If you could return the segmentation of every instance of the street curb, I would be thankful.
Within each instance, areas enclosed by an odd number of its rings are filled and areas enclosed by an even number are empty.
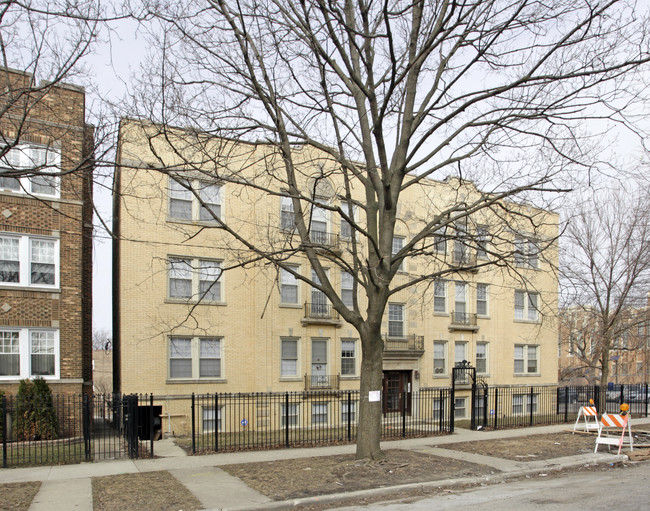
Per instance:
[[[284,501],[268,502],[260,506],[252,507],[222,508],[210,508],[202,511],[258,511],[291,509],[301,506],[323,504],[367,497],[378,497],[406,490],[420,490],[432,488],[440,489],[461,486],[479,486],[483,484],[493,485],[521,477],[559,471],[567,468],[602,465],[629,460],[627,455],[602,454],[599,458],[590,462],[583,459],[577,460],[573,463],[567,462],[561,464],[502,472],[476,477],[448,479],[406,484],[386,487],[295,499]]]

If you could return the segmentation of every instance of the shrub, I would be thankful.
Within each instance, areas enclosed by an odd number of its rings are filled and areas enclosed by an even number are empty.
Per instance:
[[[19,440],[41,440],[57,438],[58,423],[51,390],[46,381],[41,378],[37,378],[32,381],[28,379],[21,380],[16,397],[16,435]]]

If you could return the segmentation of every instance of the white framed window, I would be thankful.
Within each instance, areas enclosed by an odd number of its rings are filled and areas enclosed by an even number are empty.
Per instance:
[[[168,214],[170,219],[178,220],[217,223],[216,218],[222,219],[223,209],[223,187],[217,184],[194,179],[187,179],[169,176],[169,205]]]
[[[467,354],[467,349],[468,343],[465,341],[456,341],[454,344],[454,361],[456,365],[468,359]]]
[[[437,230],[434,234],[434,252],[441,254],[446,254],[447,250],[446,233],[446,228],[442,228]]]
[[[281,304],[299,304],[299,292],[298,279],[290,272],[282,268],[280,269],[281,289]],[[296,272],[300,271],[298,266],[290,266]]]
[[[341,239],[348,240],[352,239],[352,234],[353,230],[351,224],[345,219],[341,216],[340,231],[340,235]],[[356,222],[357,214],[357,205],[351,205],[347,202],[341,202],[341,209],[348,214],[351,219]]]
[[[388,303],[388,337],[395,338],[401,338],[405,336],[404,321],[404,304]]]
[[[221,431],[221,414],[222,408],[217,409],[216,411],[214,407],[204,407],[202,410],[202,431],[205,433],[209,433],[217,431]]]
[[[433,358],[434,376],[447,375],[447,341],[434,341]]]
[[[298,339],[292,338],[281,338],[281,377],[298,377]]]
[[[223,346],[223,337],[174,336],[170,336],[169,341],[169,379],[223,379],[223,358],[222,354]]]
[[[401,251],[404,245],[405,238],[395,236],[392,240],[392,250],[391,254],[393,258]],[[403,258],[400,263],[399,268],[398,266],[398,271],[404,271],[405,266],[404,262],[406,258]]]
[[[463,282],[455,282],[455,304],[454,302],[455,309],[454,314],[458,315],[458,321],[465,322],[465,318],[464,316],[467,311],[467,283]]]
[[[484,226],[478,226],[476,230],[477,259],[488,259],[489,239],[489,231],[488,227]]]
[[[340,400],[341,418],[341,424],[347,424],[349,419],[349,423],[356,423],[357,411],[357,401],[351,401],[348,403],[347,399]]]
[[[49,288],[59,288],[59,240],[54,238],[44,238],[0,233],[0,286],[5,286]]]
[[[281,426],[284,427],[288,426],[293,428],[299,424],[299,404],[294,403],[292,404],[280,404]]]
[[[311,339],[311,386],[314,388],[323,387],[327,387],[330,385],[330,381],[328,373],[328,339]]]
[[[325,293],[316,287],[311,287],[310,317],[321,318],[326,318],[331,317],[329,302]],[[312,280],[316,285],[320,285],[321,283],[315,271],[312,268]]]
[[[478,283],[476,289],[476,311],[477,315],[482,316],[489,316],[488,289],[489,289],[487,284],[482,284]]]
[[[539,374],[539,345],[524,345],[516,344],[514,348],[514,374]]]
[[[280,226],[281,230],[288,231],[293,231],[295,228],[295,214],[294,209],[293,202],[291,197],[281,197],[280,214]]]
[[[60,197],[60,178],[55,174],[60,172],[61,155],[58,148],[21,143],[10,149],[0,160],[0,189],[16,192],[51,197]],[[5,176],[5,174],[20,172],[17,177]]]
[[[310,239],[313,243],[320,244],[328,244],[329,240],[328,227],[329,211],[326,209],[317,205],[313,205],[312,210],[310,226]]]
[[[222,302],[222,277],[221,261],[212,260],[176,257],[168,257],[168,298],[173,299],[181,299],[185,301],[191,300],[201,302]]]
[[[312,403],[311,424],[328,424],[328,418],[329,402],[318,402],[316,403]]]
[[[2,328],[0,330],[0,380],[7,379],[17,379],[40,377],[47,379],[55,379],[59,377],[60,365],[59,331],[55,329]]]
[[[535,239],[521,236],[515,236],[514,243],[514,256],[515,264],[520,267],[539,268],[539,250],[538,241]]]
[[[341,339],[341,376],[355,376],[357,373],[357,341],[354,339]]]
[[[489,346],[487,342],[477,342],[476,347],[476,372],[480,374],[488,374],[489,362],[488,356],[489,354]]]
[[[341,299],[345,306],[352,310],[354,301],[354,280],[353,276],[349,273],[341,270]]]
[[[463,419],[467,417],[467,397],[456,397],[454,401],[455,406],[454,415],[455,419]]]
[[[434,283],[434,312],[439,313],[446,313],[446,307],[447,299],[446,301],[447,289],[447,282],[442,280],[436,280]]]
[[[537,322],[539,319],[539,293],[520,291],[515,291],[514,316],[516,320],[532,321]]]
[[[532,396],[529,394],[514,394],[512,397],[512,413],[515,415],[527,413],[536,413],[537,411],[538,394],[533,394]],[[523,407],[525,402],[525,408]]]

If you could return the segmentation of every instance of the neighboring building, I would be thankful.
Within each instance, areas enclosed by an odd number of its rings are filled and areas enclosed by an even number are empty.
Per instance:
[[[93,350],[93,358],[92,363],[93,373],[93,389],[95,394],[107,395],[112,393],[113,389],[113,359],[112,350],[106,349],[100,349],[98,350]]]
[[[0,69],[0,101],[6,110],[0,118],[0,281],[0,390],[14,394],[20,379],[41,377],[47,380],[54,394],[92,392],[92,128],[85,123],[85,94],[82,88],[71,85],[32,84],[32,75],[5,69]]]
[[[560,310],[559,319],[558,353],[559,357],[559,383],[565,385],[588,385],[600,383],[601,373],[600,357],[601,341],[598,315],[589,308],[572,307]],[[650,382],[650,370],[647,363],[650,346],[650,296],[648,296],[648,307],[639,309],[630,309],[623,311],[617,329],[617,333],[609,354],[609,383],[618,384],[644,384]]]
[[[125,393],[152,393],[158,397],[195,393],[293,391],[359,388],[361,346],[355,329],[341,320],[322,293],[271,265],[238,266],[240,250],[216,225],[206,207],[224,217],[245,240],[256,240],[269,248],[286,246],[293,226],[292,204],[277,195],[228,183],[219,186],[197,171],[183,171],[170,175],[156,171],[158,157],[177,165],[161,138],[154,141],[155,157],[139,123],[126,120],[121,126],[114,208],[114,348],[115,390]],[[383,396],[385,413],[401,408],[401,393],[428,387],[449,387],[453,364],[466,360],[477,367],[478,376],[491,385],[555,385],[557,381],[557,255],[558,215],[526,206],[526,211],[537,216],[543,231],[527,237],[488,212],[472,228],[496,239],[506,240],[514,272],[501,267],[455,272],[443,280],[420,284],[391,298],[385,313],[384,383]],[[409,235],[410,227],[424,221],[437,201],[458,201],[459,187],[427,179],[423,185],[405,190],[393,246],[396,252]],[[459,240],[441,237],[436,245],[437,255],[408,259],[396,279],[399,284],[433,264],[451,268],[492,257],[488,242],[471,250]],[[335,211],[314,207],[311,216],[311,241],[338,257],[345,257],[350,227]],[[265,144],[229,146],[229,170],[237,169],[243,179],[258,172],[264,180],[263,164],[272,165],[273,147]],[[313,148],[302,146],[293,149],[307,168],[335,167],[333,162]],[[344,302],[353,300],[349,275],[331,263],[329,273]],[[317,201],[338,202],[335,172],[315,186]],[[187,426],[187,418],[167,400],[161,413],[179,417],[170,429],[178,431]],[[312,271],[306,258],[297,254],[289,261],[305,276]],[[468,408],[468,393],[457,397],[456,410],[461,417]],[[200,191],[204,206],[177,181],[184,180]],[[467,201],[479,193],[471,184],[461,184]],[[525,288],[515,275],[523,275],[530,284]],[[313,183],[305,176],[304,190],[310,190]],[[543,255],[537,251],[542,245],[549,245]],[[361,224],[360,212],[352,212]]]

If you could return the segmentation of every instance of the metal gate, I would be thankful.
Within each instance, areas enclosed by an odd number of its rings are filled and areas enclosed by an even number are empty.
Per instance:
[[[471,389],[470,409],[471,425],[472,430],[476,428],[475,406],[476,404],[476,368],[472,366],[466,359],[461,362],[457,362],[452,369],[452,379],[450,417],[450,431],[453,432],[455,427],[456,401],[456,395],[457,387],[460,387],[464,390]]]

